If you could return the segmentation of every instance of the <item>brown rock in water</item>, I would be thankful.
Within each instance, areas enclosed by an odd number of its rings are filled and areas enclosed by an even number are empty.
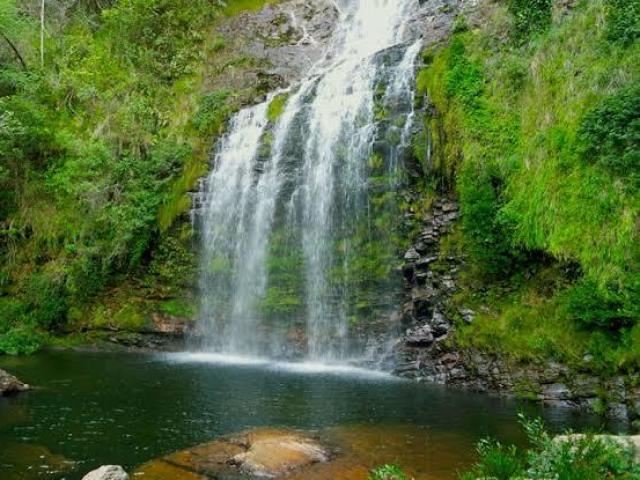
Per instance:
[[[3,370],[0,370],[0,396],[4,395],[8,395],[16,393],[25,391],[29,389],[29,385],[25,384],[12,375]]]
[[[329,452],[318,442],[309,436],[297,432],[264,428],[229,436],[157,459],[140,467],[133,475],[148,480],[204,480],[212,478],[244,478],[248,475],[252,478],[281,478],[317,463],[329,461]]]

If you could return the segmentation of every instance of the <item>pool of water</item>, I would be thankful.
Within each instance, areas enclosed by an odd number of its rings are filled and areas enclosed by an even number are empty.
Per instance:
[[[344,367],[336,368],[313,364],[295,365],[201,355],[184,355],[59,352],[44,352],[30,357],[0,358],[0,366],[36,387],[24,395],[0,400],[0,479],[58,479],[75,480],[91,469],[103,464],[120,464],[130,469],[159,456],[213,439],[218,436],[260,426],[283,427],[310,430],[346,443],[368,463],[399,462],[412,471],[418,479],[455,479],[455,472],[473,462],[473,445],[481,437],[491,435],[506,441],[522,441],[522,434],[517,422],[517,411],[544,417],[552,428],[597,426],[597,419],[562,409],[541,408],[506,399],[447,390],[441,387],[404,381],[382,374]]]

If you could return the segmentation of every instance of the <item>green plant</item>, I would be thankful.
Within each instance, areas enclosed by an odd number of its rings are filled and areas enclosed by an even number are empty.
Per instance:
[[[407,476],[400,467],[396,465],[386,464],[375,469],[369,474],[368,480],[408,480]]]
[[[598,437],[591,435],[568,436],[562,439],[556,439],[547,432],[541,420],[529,420],[520,415],[520,419],[531,445],[525,452],[513,445],[505,446],[497,442],[485,439],[479,442],[478,447],[479,460],[469,471],[461,475],[460,479],[467,480],[482,478],[500,480],[516,480],[521,478],[538,479],[578,480],[627,479],[640,478],[640,468],[634,460],[634,453],[632,449],[605,437]]]
[[[625,46],[630,46],[640,35],[640,0],[606,0],[606,21],[607,19],[606,34],[607,38],[611,41],[619,43]]]
[[[598,165],[635,187],[640,185],[640,81],[636,81],[604,99],[594,108],[587,112],[582,121],[578,135],[579,154],[584,161]]]
[[[552,15],[552,0],[508,0],[508,8],[514,20],[514,30],[512,34],[515,39],[520,42],[526,41],[533,33],[540,33],[547,29],[551,23]]]

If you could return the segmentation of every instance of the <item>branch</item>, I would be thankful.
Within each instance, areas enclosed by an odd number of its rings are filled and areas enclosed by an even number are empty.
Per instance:
[[[16,56],[20,62],[22,66],[25,71],[28,70],[27,66],[24,60],[24,59],[15,45],[4,33],[0,32],[0,36],[3,38],[13,51]]]

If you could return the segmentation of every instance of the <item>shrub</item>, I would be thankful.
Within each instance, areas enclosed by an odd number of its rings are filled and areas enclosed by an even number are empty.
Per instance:
[[[387,464],[377,468],[372,471],[367,480],[408,480],[407,475],[403,472],[401,468],[396,465]]]
[[[640,35],[640,0],[606,0],[606,35],[607,39],[625,46],[631,45]]]
[[[10,330],[4,333],[0,333],[0,354],[17,355],[34,353],[40,349],[46,337],[29,326],[22,326]]]
[[[514,28],[512,35],[516,41],[521,42],[526,41],[532,34],[541,32],[547,29],[551,23],[552,17],[552,0],[509,0],[508,5],[508,9],[514,19]]]
[[[587,328],[597,328],[615,330],[625,326],[631,325],[634,321],[635,314],[632,309],[627,306],[622,292],[617,291],[612,288],[600,287],[594,280],[584,279],[569,289],[567,296],[567,304],[568,316]]]
[[[581,157],[584,161],[597,164],[606,170],[636,186],[640,183],[640,82],[637,81],[631,85],[604,99],[600,104],[585,115],[578,136]]]
[[[51,278],[44,274],[35,274],[28,281],[25,290],[25,296],[27,300],[26,316],[38,326],[45,329],[55,329],[61,327],[66,321],[68,309],[68,300],[63,278]]]
[[[473,480],[480,478],[499,480],[513,480],[521,478],[535,479],[582,480],[625,479],[639,478],[640,468],[634,461],[634,451],[605,438],[591,435],[578,436],[571,440],[557,440],[546,431],[541,420],[527,420],[520,416],[521,422],[525,428],[530,445],[529,450],[523,451],[514,446],[504,446],[491,440],[482,440],[478,445],[479,460],[470,471],[460,476],[464,480]]]

